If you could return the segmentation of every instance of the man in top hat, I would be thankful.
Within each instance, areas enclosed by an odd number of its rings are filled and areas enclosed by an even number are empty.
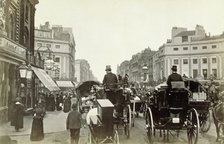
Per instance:
[[[105,86],[107,98],[108,98],[114,105],[116,100],[115,95],[115,90],[117,89],[117,85],[118,81],[117,76],[113,73],[111,71],[111,67],[112,66],[108,65],[106,67],[106,73],[103,80],[103,85]]]
[[[168,89],[169,88],[171,88],[171,82],[174,81],[183,81],[183,79],[181,75],[177,73],[177,66],[173,65],[171,69],[172,70],[172,74],[170,75],[169,76],[167,80]]]

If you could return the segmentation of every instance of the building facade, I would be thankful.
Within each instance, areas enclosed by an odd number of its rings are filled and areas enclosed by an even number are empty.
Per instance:
[[[171,73],[171,69],[172,65],[176,65],[179,73],[188,77],[196,78],[197,76],[201,76],[205,79],[208,79],[212,77],[216,79],[220,79],[224,77],[224,34],[214,36],[206,35],[205,31],[203,27],[197,24],[195,30],[189,31],[185,28],[181,28],[175,27],[172,30],[172,39],[168,40],[166,44],[162,45],[153,57],[154,68],[153,75],[155,81],[162,80],[160,79],[167,78]]]
[[[76,82],[78,82],[78,83],[90,80],[97,80],[94,75],[87,60],[82,59],[78,59],[76,60],[75,61],[75,67],[76,73],[75,71]]]
[[[120,64],[117,69],[117,74],[123,76],[126,74],[130,75],[129,76],[129,81],[134,82],[141,83],[150,84],[150,83],[153,79],[152,72],[153,74],[153,56],[155,52],[156,51],[153,51],[148,47],[140,53],[138,53],[132,56],[132,59],[129,61],[125,61]]]
[[[19,72],[18,67],[23,63],[30,64],[33,66],[41,67],[41,59],[37,57],[34,57],[34,27],[35,9],[35,5],[38,4],[38,0],[1,0],[0,3],[0,123],[7,121],[9,117],[8,116],[9,108],[17,96],[23,97],[23,101],[26,108],[33,107],[34,103],[34,99],[36,96],[36,85],[38,81],[34,75],[31,80],[27,81],[23,81],[23,84],[26,88],[22,96],[20,92],[21,88],[20,86],[21,81],[19,76]]]
[[[51,29],[49,22],[46,22],[44,25],[40,25],[40,27],[35,29],[35,48],[36,54],[39,53],[45,60],[45,64],[44,68],[51,77],[56,80],[69,80],[73,81],[75,78],[75,53],[76,53],[74,37],[73,35],[72,28],[70,28],[54,25],[53,25]]]

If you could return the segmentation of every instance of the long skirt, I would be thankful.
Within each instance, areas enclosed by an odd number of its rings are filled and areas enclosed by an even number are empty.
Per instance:
[[[41,118],[34,118],[33,120],[31,132],[30,139],[32,141],[39,141],[43,139],[44,138],[43,125],[43,119]]]

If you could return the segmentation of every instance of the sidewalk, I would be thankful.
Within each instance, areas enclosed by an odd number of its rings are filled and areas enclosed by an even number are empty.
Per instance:
[[[68,113],[64,113],[63,111],[58,111],[50,112],[48,110],[45,116],[43,121],[44,127],[44,132],[45,134],[50,133],[52,133],[66,131],[66,120]],[[19,132],[16,132],[13,126],[10,126],[10,122],[7,123],[0,126],[0,135],[18,136],[23,135],[30,135],[31,131],[32,124],[33,118],[33,116],[24,116],[24,127],[22,130],[21,128]]]

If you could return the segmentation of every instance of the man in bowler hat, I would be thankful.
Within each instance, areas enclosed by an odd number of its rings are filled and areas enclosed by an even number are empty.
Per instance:
[[[167,80],[167,84],[169,89],[172,88],[171,83],[171,82],[176,81],[183,81],[183,79],[181,75],[177,73],[177,66],[173,65],[171,69],[172,70],[172,74],[170,74]]]
[[[105,87],[107,97],[114,105],[116,102],[115,90],[117,89],[117,85],[118,81],[117,77],[113,72],[112,74],[110,65],[107,65],[106,68],[106,75],[105,75],[103,80],[103,84]]]

